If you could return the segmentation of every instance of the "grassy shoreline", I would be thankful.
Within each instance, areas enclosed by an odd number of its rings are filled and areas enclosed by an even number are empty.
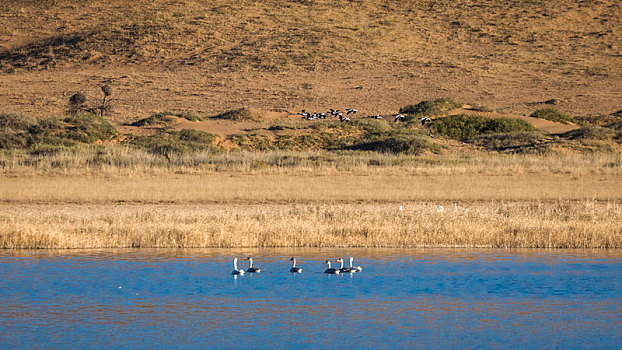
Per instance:
[[[48,248],[110,248],[143,247],[179,248],[190,247],[484,247],[519,248],[622,248],[622,174],[619,154],[599,154],[575,156],[507,156],[503,155],[415,157],[377,154],[289,153],[242,153],[206,157],[206,163],[193,166],[147,162],[130,164],[119,157],[117,163],[104,163],[94,166],[83,153],[67,160],[62,168],[50,166],[60,158],[51,157],[30,164],[21,160],[4,164],[0,177],[0,248],[15,249]]]
[[[493,202],[461,203],[455,211],[451,203],[445,203],[445,210],[441,212],[437,204],[428,202],[406,203],[401,211],[398,204],[306,204],[284,205],[172,205],[168,204],[152,205],[38,205],[0,206],[0,247],[11,249],[121,248],[137,247],[154,248],[231,247],[463,247],[520,248],[622,248],[622,205],[612,202],[603,203],[595,201],[547,203],[529,201],[525,202]]]

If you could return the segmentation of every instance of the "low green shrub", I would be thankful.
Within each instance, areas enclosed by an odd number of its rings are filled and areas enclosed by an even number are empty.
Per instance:
[[[75,145],[75,141],[66,137],[65,133],[67,130],[66,124],[62,121],[56,118],[50,118],[38,120],[30,116],[17,114],[2,114],[0,118],[0,149],[34,149],[52,147],[70,147]]]
[[[86,143],[92,143],[101,140],[109,140],[119,134],[113,125],[102,117],[94,114],[80,114],[67,117],[63,120],[67,125],[67,129],[62,136],[71,140]]]
[[[455,101],[450,98],[438,98],[440,99],[422,101],[414,105],[408,105],[404,107],[400,108],[399,112],[403,114],[407,114],[411,116],[438,116],[443,115],[447,112],[453,109],[461,107],[462,104]]]
[[[586,140],[610,140],[616,136],[616,131],[612,129],[603,127],[595,126],[587,126],[579,129],[573,130],[565,133],[561,135],[562,137],[573,140],[575,139]]]
[[[393,131],[393,126],[389,122],[385,120],[371,119],[358,119],[349,124],[363,131],[368,135],[380,135],[389,133]]]
[[[432,131],[436,133],[441,134],[454,139],[465,141],[472,139],[477,136],[484,134],[511,133],[513,132],[532,131],[536,129],[530,124],[520,119],[506,118],[499,118],[493,119],[480,116],[458,115],[446,116],[448,117],[437,118],[431,126]]]
[[[373,151],[382,153],[403,154],[419,155],[429,151],[440,153],[442,149],[438,145],[431,143],[428,138],[420,135],[397,135],[383,138],[377,140],[359,143],[348,147],[348,149],[355,150]]]
[[[251,134],[238,134],[231,136],[230,141],[239,148],[243,150],[247,150],[251,151],[255,150],[260,151],[264,151],[276,149],[271,138],[265,135],[257,133],[253,133]]]
[[[135,136],[130,139],[130,144],[146,150],[152,153],[160,155],[181,154],[186,154],[195,152],[208,150],[214,152],[220,150],[214,144],[218,136],[213,134],[201,131],[188,129],[184,129],[179,131],[173,131],[146,136]]]
[[[212,117],[214,119],[220,119],[236,121],[262,121],[262,116],[258,113],[246,108],[241,108],[239,109],[227,111]]]
[[[573,123],[577,123],[577,120],[570,116],[560,111],[555,108],[544,108],[535,111],[529,116],[531,117],[538,118],[566,124]]]
[[[7,132],[13,132],[26,131],[30,127],[37,124],[37,120],[33,117],[26,115],[22,114],[10,113],[4,113],[0,115],[0,130]]]
[[[163,112],[155,113],[148,117],[140,119],[128,125],[135,126],[159,126],[163,127],[171,124],[175,121],[174,117],[182,118],[186,119],[190,121],[202,121],[206,119],[191,112],[177,112],[165,111]]]
[[[524,148],[536,146],[542,142],[542,135],[537,132],[530,132],[526,131],[524,132],[502,133],[497,134],[483,135],[475,137],[472,141],[475,145],[481,146],[487,150],[494,151],[504,151],[519,152]]]

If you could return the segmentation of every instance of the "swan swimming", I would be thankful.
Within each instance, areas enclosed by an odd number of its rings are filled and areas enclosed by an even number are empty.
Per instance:
[[[246,260],[249,260],[249,267],[247,270],[247,272],[252,273],[260,273],[261,271],[261,269],[254,267],[253,266],[253,258],[251,257],[247,257]]]
[[[291,269],[290,268],[289,272],[296,273],[302,273],[302,268],[300,267],[296,267],[296,259],[297,258],[293,257],[292,258],[288,260],[293,261]]]
[[[344,267],[344,262],[343,258],[338,258],[336,261],[340,263],[340,267],[339,272],[342,273],[353,273],[358,271],[351,266],[349,267]]]
[[[355,266],[354,268],[353,263],[353,257],[350,257],[349,260],[349,264],[351,269],[353,269],[353,270],[358,272],[362,271],[362,267],[360,266]]]
[[[233,275],[244,275],[244,273],[245,273],[243,269],[238,269],[237,264],[237,262],[238,258],[234,258],[233,261],[233,268],[234,268],[232,272]]]
[[[327,263],[328,267],[324,272],[324,273],[331,274],[339,274],[340,272],[339,270],[335,268],[331,268],[331,264],[329,260],[326,260],[325,263],[326,265]]]

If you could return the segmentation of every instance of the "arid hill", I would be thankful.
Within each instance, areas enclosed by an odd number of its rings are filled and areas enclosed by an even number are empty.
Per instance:
[[[99,86],[105,83],[114,87],[114,112],[108,118],[119,124],[165,110],[188,111],[209,115],[243,107],[279,112],[355,106],[364,114],[393,113],[406,104],[444,96],[526,116],[546,101],[573,115],[609,114],[622,109],[622,6],[618,1],[462,0],[452,2],[430,1],[354,1],[303,0],[291,1],[160,0],[146,1],[8,0],[0,2],[0,106],[6,112],[25,112],[39,117],[63,113],[71,92],[84,91],[90,99],[98,97]]]

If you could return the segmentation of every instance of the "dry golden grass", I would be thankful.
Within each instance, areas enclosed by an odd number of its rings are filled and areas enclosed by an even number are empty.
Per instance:
[[[189,156],[162,163],[157,158],[137,157],[132,162],[115,153],[118,163],[92,162],[93,153],[79,152],[71,155],[62,153],[36,161],[21,153],[4,154],[0,188],[0,248],[176,247],[359,246],[471,246],[504,247],[622,248],[622,190],[621,157],[618,153],[572,156],[507,156],[501,155],[416,157],[358,153],[340,155],[327,153],[239,153],[200,158],[192,167]],[[453,201],[458,201],[458,211],[454,209]],[[438,213],[439,205],[446,209]]]
[[[539,201],[519,202],[494,202],[460,203],[457,212],[449,202],[444,212],[438,212],[438,205],[430,203],[407,203],[401,212],[397,204],[345,204],[241,205],[36,205],[2,206],[0,213],[0,247],[9,248],[198,247],[417,247],[423,246],[577,248],[622,248],[622,208],[619,204],[593,201],[544,203]]]
[[[453,153],[456,147],[441,155],[422,155],[386,154],[374,152],[334,152],[316,151],[300,152],[292,151],[211,153],[205,152],[181,155],[172,153],[168,158],[142,150],[128,147],[103,146],[60,149],[52,152],[0,151],[0,177],[18,177],[38,175],[47,176],[61,176],[140,177],[173,174],[199,175],[225,172],[263,174],[313,173],[318,175],[350,173],[358,175],[379,173],[400,175],[407,174],[431,176],[465,174],[490,175],[549,174],[589,175],[622,175],[622,154],[618,152],[606,153],[528,155],[513,155],[479,152],[474,148],[462,143],[465,151]]]
[[[610,113],[620,109],[619,87],[622,29],[619,19],[622,11],[619,1],[530,1],[461,0],[449,3],[430,0],[376,2],[372,0],[342,1],[317,0],[307,1],[244,0],[233,2],[224,0],[82,1],[73,0],[33,1],[0,1],[0,102],[7,110],[48,116],[64,110],[69,93],[83,89],[91,98],[99,93],[97,84],[110,83],[115,89],[116,118],[122,122],[162,110],[191,110],[210,115],[245,106],[267,110],[359,107],[362,114],[391,113],[406,104],[441,96],[530,114],[538,103],[555,98],[560,108],[571,113]]]

